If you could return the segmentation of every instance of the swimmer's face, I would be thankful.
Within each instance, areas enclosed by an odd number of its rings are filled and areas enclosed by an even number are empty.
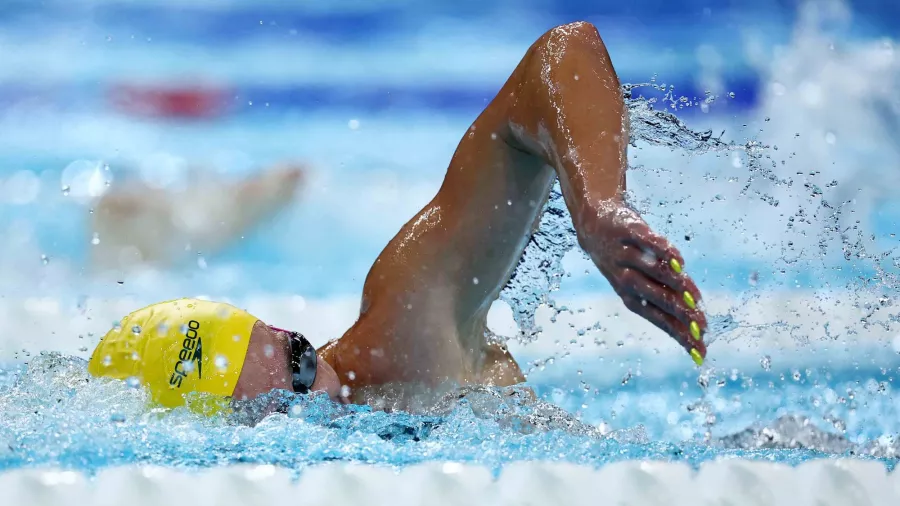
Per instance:
[[[260,395],[276,390],[292,391],[292,372],[290,364],[290,342],[286,333],[274,330],[259,320],[253,327],[243,368],[232,397],[236,400],[251,400]],[[344,401],[340,397],[340,383],[336,374],[330,365],[319,357],[317,361],[317,374],[311,390],[327,393],[334,401]]]

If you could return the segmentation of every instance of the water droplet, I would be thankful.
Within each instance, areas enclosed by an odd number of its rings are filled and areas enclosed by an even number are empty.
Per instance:
[[[139,325],[134,325],[131,330],[133,334],[138,335],[141,333],[142,329]]]
[[[223,355],[217,355],[214,361],[215,365],[218,370],[223,371],[227,369],[229,364],[227,358]]]
[[[771,360],[770,356],[767,355],[760,359],[760,364],[762,368],[766,371],[770,371],[771,369]]]

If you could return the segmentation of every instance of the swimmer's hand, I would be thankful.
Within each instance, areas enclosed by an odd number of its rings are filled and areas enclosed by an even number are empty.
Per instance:
[[[687,351],[699,366],[707,352],[701,337],[708,327],[705,315],[697,306],[700,301],[700,293],[693,281],[682,270],[684,261],[677,249],[663,237],[653,232],[639,215],[620,200],[606,200],[587,208],[579,217],[579,241],[628,308],[669,334]]]

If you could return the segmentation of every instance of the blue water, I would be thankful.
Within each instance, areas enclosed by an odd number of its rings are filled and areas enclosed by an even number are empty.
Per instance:
[[[565,461],[595,466],[626,459],[655,459],[695,464],[729,455],[790,463],[836,455],[881,459],[890,469],[896,463],[896,446],[882,436],[900,431],[899,406],[892,394],[898,361],[889,369],[868,367],[816,369],[800,371],[754,368],[698,378],[697,372],[646,381],[637,375],[613,384],[593,381],[589,362],[560,365],[551,381],[532,378],[529,383],[541,397],[568,411],[529,402],[499,402],[491,394],[471,394],[449,411],[426,415],[389,414],[359,407],[337,408],[325,399],[291,398],[288,415],[271,415],[254,427],[235,424],[219,419],[204,419],[178,409],[165,415],[145,412],[143,392],[121,383],[89,380],[82,360],[47,355],[34,358],[29,369],[17,367],[3,371],[0,384],[0,470],[24,467],[56,466],[92,472],[113,465],[144,464],[192,468],[243,462],[277,464],[298,471],[317,463],[334,460],[405,466],[424,461],[454,461],[483,464],[498,471],[507,462],[523,460]],[[757,435],[727,438],[747,428],[768,428],[785,439],[773,442]],[[807,417],[813,429],[792,425],[786,416]]]

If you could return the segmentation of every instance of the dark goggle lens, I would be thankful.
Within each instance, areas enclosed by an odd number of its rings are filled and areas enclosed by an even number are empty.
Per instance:
[[[305,394],[309,392],[315,380],[317,371],[317,358],[315,349],[302,334],[295,332],[288,332],[291,348],[292,387],[295,393]]]

